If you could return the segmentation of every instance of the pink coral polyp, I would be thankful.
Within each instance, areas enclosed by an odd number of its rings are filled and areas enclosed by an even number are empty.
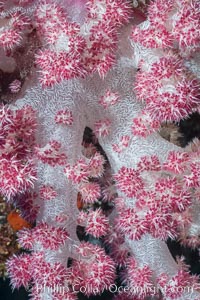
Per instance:
[[[116,181],[117,185],[122,192],[129,197],[134,197],[142,188],[143,190],[144,184],[141,177],[139,172],[131,168],[122,167],[119,171],[115,176]]]

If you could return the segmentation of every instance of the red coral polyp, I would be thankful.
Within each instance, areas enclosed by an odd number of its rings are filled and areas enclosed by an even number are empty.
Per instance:
[[[43,147],[35,147],[35,153],[36,155],[43,163],[51,165],[53,167],[57,165],[63,165],[66,163],[67,157],[65,153],[61,151],[62,146],[61,143],[55,140],[52,140]]]
[[[9,199],[19,193],[24,193],[27,189],[32,188],[36,179],[36,175],[37,175],[34,163],[30,161],[23,163],[19,161],[14,158],[10,160],[4,159],[0,159],[0,166],[1,174],[0,187],[1,193]]]
[[[125,195],[129,197],[133,197],[137,195],[136,194],[144,188],[144,184],[139,172],[138,171],[131,168],[122,167],[114,177],[116,179],[116,183],[118,187]]]

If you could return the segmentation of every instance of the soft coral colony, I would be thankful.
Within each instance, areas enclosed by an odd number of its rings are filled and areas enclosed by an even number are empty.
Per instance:
[[[185,300],[199,300],[198,278],[190,274],[183,260],[177,264],[173,259],[165,242],[168,238],[179,239],[182,244],[195,248],[199,248],[200,182],[199,141],[183,149],[164,140],[157,132],[164,121],[178,122],[193,112],[199,112],[199,90],[200,2],[196,0],[156,0],[149,3],[146,14],[141,13],[140,7],[145,8],[144,1],[134,1],[135,9],[130,1],[122,0],[54,1],[10,0],[1,2],[0,21],[1,68],[9,72],[18,70],[19,75],[8,83],[13,102],[1,106],[0,140],[1,170],[0,188],[3,195],[20,209],[23,217],[33,225],[36,219],[36,227],[23,229],[18,232],[18,239],[21,246],[31,252],[11,257],[6,264],[13,288],[29,287],[31,300],[78,299],[79,290],[87,296],[101,293],[115,283],[117,269],[122,271],[120,275],[124,290],[111,296],[118,300],[174,299]],[[82,147],[83,132],[86,127],[91,127],[106,155],[100,153],[94,143],[87,143]],[[92,237],[89,242],[79,241],[76,232],[78,225],[84,227],[86,233]],[[103,202],[111,203],[114,207],[110,215],[94,204]],[[27,54],[21,70],[19,64],[19,49],[25,49]],[[88,209],[77,208],[77,194],[81,195],[81,200]],[[110,170],[106,167],[108,158]]]

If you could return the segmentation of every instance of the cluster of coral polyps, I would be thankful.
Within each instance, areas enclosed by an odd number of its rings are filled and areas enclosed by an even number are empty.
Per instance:
[[[183,260],[178,265],[173,259],[165,242],[168,238],[179,239],[183,244],[199,248],[200,192],[200,150],[198,140],[184,150],[164,140],[157,132],[165,121],[178,122],[193,112],[199,112],[199,90],[200,2],[196,0],[156,0],[149,3],[147,17],[134,7],[139,3],[123,0],[79,0],[53,1],[9,0],[1,3],[0,22],[1,68],[9,74],[18,70],[20,76],[8,84],[10,91],[15,94],[15,100],[10,105],[2,106],[0,114],[0,192],[21,210],[24,219],[37,226],[18,231],[19,244],[31,252],[9,258],[7,266],[13,288],[24,286],[31,289],[31,300],[67,300],[78,299],[79,291],[88,296],[110,290],[110,297],[119,300],[173,299],[184,300],[199,300],[198,278],[191,275]],[[106,155],[102,155],[93,144],[82,150],[81,144],[85,127],[91,127]],[[87,242],[79,241],[77,234],[77,226],[82,226],[89,237]],[[101,209],[101,201],[110,202],[115,206],[110,214]],[[19,67],[20,54],[27,52],[23,69]],[[115,286],[117,267],[120,271],[121,286]],[[81,199],[77,208],[77,193]],[[106,167],[108,158],[111,172]]]

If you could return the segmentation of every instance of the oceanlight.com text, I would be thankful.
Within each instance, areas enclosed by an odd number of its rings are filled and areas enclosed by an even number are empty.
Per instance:
[[[133,295],[155,295],[159,293],[160,292],[164,294],[171,292],[172,293],[176,293],[180,294],[185,293],[193,293],[196,288],[193,284],[193,286],[180,287],[168,287],[170,286],[162,287],[151,287],[123,286],[117,286],[116,284],[108,285],[110,286],[105,286],[100,288],[88,285],[83,286],[77,285],[76,284],[69,287],[67,286],[56,285],[52,286],[48,286],[48,284],[46,285],[37,285],[36,288],[38,292],[42,292],[41,291],[49,293],[56,292],[63,293],[63,294],[67,292],[76,292],[76,293],[80,292],[86,294],[100,294],[105,290],[109,291],[111,293],[127,293]]]

